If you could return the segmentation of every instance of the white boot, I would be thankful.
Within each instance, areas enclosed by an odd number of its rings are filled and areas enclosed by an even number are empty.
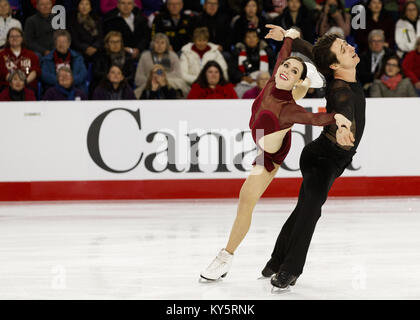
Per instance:
[[[224,249],[223,248],[212,262],[205,270],[201,272],[200,276],[205,279],[208,280],[217,280],[221,277],[225,277],[228,271],[229,271],[232,264],[233,256],[233,254],[231,254]]]

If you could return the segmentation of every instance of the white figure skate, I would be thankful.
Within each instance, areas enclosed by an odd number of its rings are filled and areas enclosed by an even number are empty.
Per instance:
[[[200,275],[203,279],[211,281],[216,281],[220,279],[220,278],[224,278],[230,269],[231,265],[232,265],[233,255],[228,252],[223,248],[216,257],[208,267],[203,271],[202,271]]]

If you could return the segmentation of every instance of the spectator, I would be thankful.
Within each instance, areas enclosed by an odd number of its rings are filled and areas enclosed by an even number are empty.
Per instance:
[[[264,0],[263,5],[264,10],[267,14],[269,19],[271,20],[276,18],[282,15],[288,4],[287,5],[287,0]]]
[[[61,66],[57,72],[57,84],[54,86],[49,88],[44,95],[43,100],[50,100],[54,101],[63,100],[87,100],[87,95],[81,90],[75,87],[74,82],[73,74],[71,69],[67,66]]]
[[[207,27],[209,34],[209,40],[210,42],[218,45],[220,51],[230,51],[229,45],[230,43],[229,38],[229,34],[225,31],[230,29],[230,18],[225,13],[220,10],[219,5],[219,0],[205,0],[203,8],[203,12],[198,15],[195,19],[194,28],[203,27]]]
[[[416,91],[409,78],[405,78],[401,72],[400,60],[398,56],[394,55],[384,60],[384,64],[380,73],[379,77],[375,80],[370,88],[370,97],[417,97]]]
[[[314,44],[315,36],[313,27],[315,23],[314,22],[312,16],[308,10],[302,4],[302,0],[287,0],[287,6],[283,12],[280,16],[273,20],[273,24],[280,26],[284,29],[287,30],[295,26],[299,28],[301,32],[301,37],[305,40]]]
[[[243,4],[244,1],[242,0],[227,0],[228,4],[228,6],[232,12],[232,15],[237,16],[241,15],[242,14],[244,5]],[[258,6],[261,8],[263,8],[263,1],[261,0],[257,0],[258,2]]]
[[[106,15],[111,11],[116,8],[121,0],[100,0],[100,5],[101,11],[103,15]],[[137,8],[142,9],[142,1],[140,0],[134,0],[134,3]]]
[[[52,27],[52,20],[53,16],[51,13],[53,4],[51,0],[37,0],[37,8],[38,12],[26,20],[24,28],[25,32],[25,41],[27,48],[33,51],[40,57],[47,56],[54,48],[54,36],[53,38],[54,31]]]
[[[409,77],[413,85],[414,85],[420,96],[420,37],[418,37],[416,43],[416,49],[407,53],[402,63],[402,67],[403,71],[407,77]]]
[[[365,52],[360,55],[360,61],[356,68],[359,80],[360,80],[366,93],[368,89],[378,75],[382,68],[382,61],[386,58],[390,56],[395,54],[395,52],[385,46],[385,36],[383,30],[371,30],[368,36],[369,50]]]
[[[135,61],[129,52],[124,51],[124,45],[121,32],[111,31],[105,36],[104,41],[105,42],[104,49],[100,50],[97,55],[93,64],[93,78],[90,87],[90,92],[93,92],[93,90],[106,75],[112,64],[119,65],[122,69],[124,77],[130,85],[134,83],[135,67]]]
[[[222,68],[224,77],[227,78],[227,65],[225,60],[215,44],[208,42],[209,36],[207,28],[203,27],[194,30],[193,38],[193,42],[185,45],[181,51],[180,63],[182,76],[188,85],[191,85],[197,78],[200,73],[202,66],[211,60],[216,61]]]
[[[124,76],[121,67],[118,65],[112,65],[109,70],[105,78],[103,79],[95,90],[92,99],[95,100],[134,100],[135,96],[133,91]]]
[[[384,8],[384,4],[383,0],[368,0],[366,6],[367,7],[366,14],[366,29],[359,29],[355,30],[355,40],[359,54],[361,54],[369,49],[368,39],[366,38],[366,34],[369,34],[372,30],[379,29],[384,31],[385,40],[384,45],[389,48],[393,50],[395,43],[394,39],[395,29],[395,24],[392,17]]]
[[[273,66],[269,64],[270,61],[274,61],[274,53],[264,40],[260,40],[255,29],[249,29],[245,34],[244,43],[238,43],[236,46],[236,71],[231,71],[231,81],[234,83],[238,83],[235,88],[235,91],[240,99],[244,93],[244,92],[255,86],[258,73],[261,71],[269,72]]]
[[[87,70],[82,55],[75,51],[70,49],[71,41],[71,36],[69,32],[65,30],[57,30],[54,34],[54,38],[55,48],[46,56],[41,61],[41,68],[42,72],[41,77],[43,83],[46,88],[57,85],[57,70],[63,66],[66,66],[71,69],[74,76],[73,80],[76,87],[86,92],[87,92],[86,84],[85,82],[87,78]]]
[[[161,65],[157,64],[150,70],[146,84],[143,87],[136,90],[136,95],[142,99],[177,99],[177,91],[171,87],[168,81],[164,67]]]
[[[16,69],[9,74],[8,79],[9,86],[4,89],[0,94],[0,101],[34,101],[36,100],[34,92],[30,89],[26,88],[26,76],[24,72],[18,69]]]
[[[57,0],[56,3],[57,5],[61,5],[65,7],[67,15],[68,16],[72,16],[78,9],[78,7],[80,0]],[[99,16],[101,15],[100,4],[100,0],[90,0],[92,11],[95,15]]]
[[[395,40],[398,47],[397,53],[401,57],[403,57],[405,53],[415,49],[415,44],[416,40],[420,35],[420,26],[419,9],[414,1],[407,1],[404,6],[401,19],[398,20],[395,29]]]
[[[11,8],[9,3],[8,0],[0,0],[0,49],[4,48],[4,46],[6,42],[6,37],[8,33],[9,30],[14,27],[15,28],[22,29],[22,26],[20,22],[12,17],[11,14]]]
[[[351,27],[350,25],[351,17],[344,9],[342,2],[339,0],[326,0],[316,26],[317,34],[321,36],[329,32],[333,27],[341,29],[345,37],[350,36]]]
[[[256,86],[250,89],[243,94],[242,99],[255,99],[260,93],[270,78],[270,74],[267,72],[262,71],[258,73],[256,81]]]
[[[188,99],[236,99],[238,98],[232,84],[226,81],[223,75],[223,71],[218,63],[214,61],[208,61],[201,71],[197,79],[192,86],[191,90],[188,96]]]
[[[7,35],[6,48],[0,52],[0,85],[2,88],[8,85],[8,78],[10,73],[15,70],[20,70],[24,73],[26,78],[25,81],[35,93],[37,89],[37,83],[41,73],[41,70],[38,57],[34,52],[25,48],[23,44],[23,33],[21,29],[14,27],[9,30]]]
[[[190,41],[191,30],[193,22],[190,17],[186,15],[183,11],[183,0],[167,0],[166,5],[166,10],[163,11],[156,16],[153,22],[152,29],[152,37],[157,33],[163,33],[167,35],[170,41],[172,48],[175,52],[179,52],[183,46]]]
[[[265,18],[261,14],[261,7],[258,1],[254,0],[243,0],[242,5],[242,12],[239,18],[235,22],[233,28],[233,40],[232,44],[235,44],[239,42],[243,41],[245,34],[248,29],[256,29],[259,38],[263,39],[267,33],[267,30],[265,26],[267,22]]]
[[[167,77],[168,84],[173,88],[177,90],[181,90],[184,96],[186,97],[190,88],[183,79],[182,76],[179,57],[174,52],[169,50],[170,45],[168,37],[164,34],[158,32],[154,37],[151,43],[151,47],[150,51],[146,51],[142,54],[137,66],[137,69],[135,77],[135,83],[137,87],[144,87],[145,84],[154,65],[157,64],[162,65],[165,70]]]
[[[72,15],[70,21],[70,28],[72,39],[72,47],[77,51],[83,54],[85,61],[89,62],[93,61],[93,57],[102,46],[102,40],[103,38],[101,24],[99,18],[93,13],[91,0],[78,0],[77,9]]]
[[[134,6],[134,0],[119,0],[117,8],[112,10],[104,21],[104,33],[106,34],[111,31],[119,31],[122,35],[126,51],[132,55],[135,59],[139,58],[141,52],[147,48],[150,42],[150,31],[147,25],[147,20],[141,13],[140,9]]]

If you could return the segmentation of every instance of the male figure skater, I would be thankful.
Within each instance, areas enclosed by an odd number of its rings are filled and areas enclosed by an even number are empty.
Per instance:
[[[351,162],[362,137],[365,124],[365,99],[362,86],[356,81],[356,65],[360,60],[353,47],[336,35],[332,34],[321,37],[312,50],[317,68],[325,77],[327,81],[326,97],[327,103],[326,107],[328,113],[334,112],[341,113],[352,122],[350,129],[353,135],[354,145],[346,147],[338,144],[336,140],[336,133],[349,128],[339,128],[334,124],[325,126],[320,136],[315,140],[304,147],[300,159],[300,168],[303,178],[298,200],[296,207],[284,225],[277,239],[274,250],[270,259],[262,272],[263,276],[268,277],[274,275],[271,279],[271,285],[284,289],[290,285],[294,285],[297,279],[302,272],[310,242],[317,222],[321,215],[321,208],[327,198],[328,193],[333,183]]]

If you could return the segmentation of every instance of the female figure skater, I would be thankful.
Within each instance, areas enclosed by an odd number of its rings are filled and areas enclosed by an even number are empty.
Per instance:
[[[271,24],[266,25],[270,30],[266,37],[279,41],[285,39],[277,60],[272,76],[253,104],[250,125],[253,138],[259,148],[259,152],[253,164],[253,169],[241,188],[236,218],[226,248],[221,250],[213,262],[199,275],[205,280],[216,280],[226,275],[231,266],[234,252],[249,230],[253,210],[258,200],[271,182],[284,159],[288,153],[291,145],[291,129],[294,123],[307,124],[322,126],[336,123],[339,128],[343,127],[350,128],[351,122],[342,115],[337,113],[311,113],[295,103],[297,99],[301,98],[306,94],[311,81],[307,77],[307,65],[299,58],[290,56],[293,41],[304,41],[299,38],[299,32],[294,29],[284,30],[280,27]],[[352,136],[349,130],[337,130],[337,142],[343,145],[352,146]],[[319,77],[314,71],[313,74]]]

